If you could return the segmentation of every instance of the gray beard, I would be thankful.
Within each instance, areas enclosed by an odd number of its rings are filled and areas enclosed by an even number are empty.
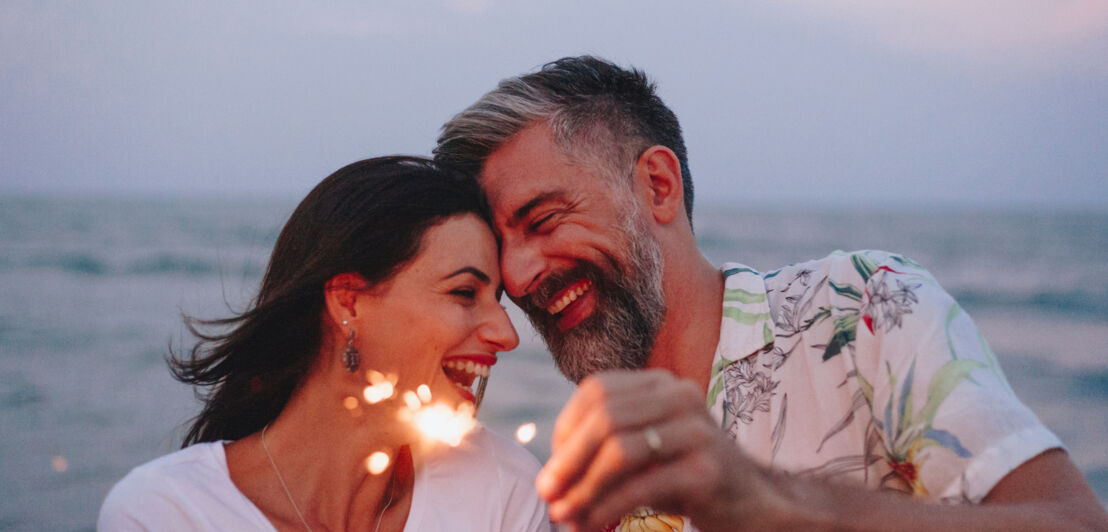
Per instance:
[[[587,376],[600,371],[615,369],[639,369],[646,366],[666,313],[662,284],[663,262],[659,245],[634,213],[622,231],[626,237],[628,254],[620,260],[610,260],[621,271],[605,271],[594,265],[584,263],[571,271],[552,276],[536,294],[539,301],[545,301],[569,281],[584,276],[590,280],[597,302],[591,315],[568,331],[560,332],[556,324],[558,317],[549,315],[545,309],[526,301],[518,302],[549,347],[557,367],[570,381],[578,383]]]

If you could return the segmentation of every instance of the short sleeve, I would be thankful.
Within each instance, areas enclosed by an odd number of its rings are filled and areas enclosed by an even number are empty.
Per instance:
[[[849,269],[864,285],[857,327],[854,359],[861,386],[869,391],[869,406],[891,469],[889,481],[919,497],[950,502],[979,502],[1005,475],[1044,451],[1062,444],[1017,397],[1007,382],[997,360],[968,314],[946,293],[926,270],[905,257],[875,252],[852,254]]]

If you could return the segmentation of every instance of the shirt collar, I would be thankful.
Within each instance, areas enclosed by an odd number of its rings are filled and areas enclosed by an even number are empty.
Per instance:
[[[707,400],[708,408],[715,410],[720,408],[719,394],[723,389],[723,370],[733,363],[773,346],[774,336],[764,278],[760,272],[741,264],[727,263],[721,267],[725,280],[719,342],[714,353]]]

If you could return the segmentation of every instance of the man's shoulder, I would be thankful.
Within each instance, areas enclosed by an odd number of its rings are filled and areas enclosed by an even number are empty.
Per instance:
[[[845,251],[837,250],[823,257],[791,264],[762,274],[769,290],[782,286],[787,286],[799,279],[806,280],[814,277],[818,279],[826,278],[832,281],[865,283],[876,274],[883,271],[896,274],[907,273],[927,275],[926,270],[913,260],[901,254],[878,250],[865,250]]]

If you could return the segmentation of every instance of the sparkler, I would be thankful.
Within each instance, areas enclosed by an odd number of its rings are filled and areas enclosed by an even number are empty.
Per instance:
[[[475,395],[475,401],[474,406],[475,412],[480,405],[483,399],[488,380],[488,376],[478,376],[478,383]]]
[[[466,434],[476,426],[475,408],[471,403],[463,402],[455,408],[443,402],[432,403],[432,395],[428,385],[420,385],[416,391],[407,390],[399,395],[406,407],[398,409],[397,414],[399,420],[414,427],[426,443],[441,442],[453,447],[459,445]]]
[[[422,407],[413,414],[414,425],[424,436],[434,441],[442,442],[453,447],[458,446],[464,437],[476,424],[473,414],[473,410],[469,403],[464,403],[456,410],[443,403],[436,404]]]
[[[421,384],[414,390],[398,391],[395,386],[398,380],[396,375],[386,375],[374,370],[368,370],[365,375],[369,385],[363,389],[363,398],[369,404],[377,404],[395,397],[402,401],[405,407],[398,409],[397,414],[400,420],[413,426],[426,442],[442,442],[453,447],[459,445],[466,435],[476,426],[475,413],[483,398],[488,380],[488,376],[478,376],[474,403],[462,402],[456,408],[442,402],[432,403],[432,393],[429,385]],[[378,452],[367,458],[366,467],[372,474],[379,467],[382,472],[388,466],[389,458],[387,454]],[[342,404],[349,410],[355,410],[357,398],[347,397]]]

